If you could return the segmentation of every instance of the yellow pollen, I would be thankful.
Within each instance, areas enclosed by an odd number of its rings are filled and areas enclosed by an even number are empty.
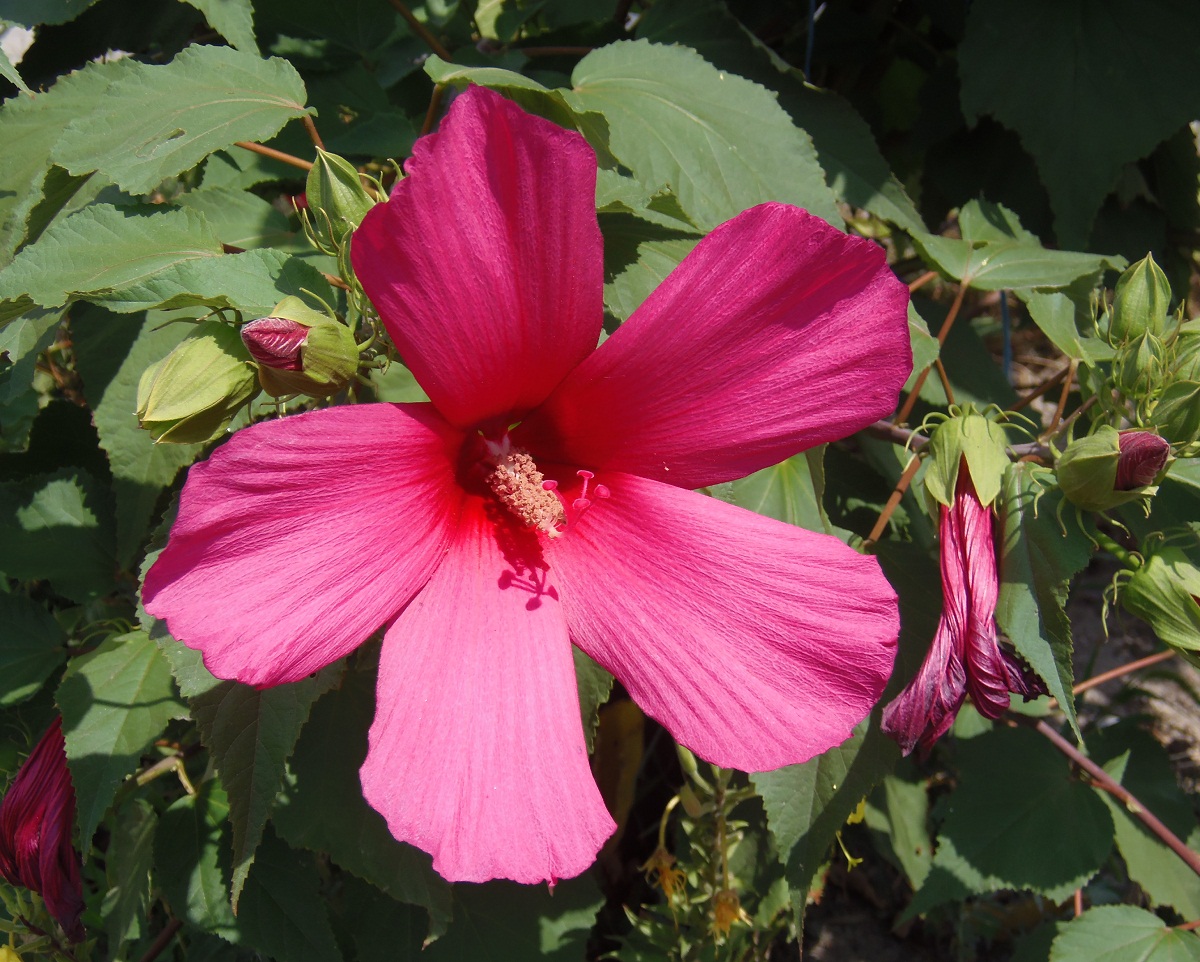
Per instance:
[[[496,453],[494,457],[494,467],[486,478],[487,484],[509,511],[528,525],[542,530],[551,536],[557,535],[566,522],[565,510],[558,496],[552,491],[543,488],[544,476],[537,468],[529,453],[519,448],[510,448]]]

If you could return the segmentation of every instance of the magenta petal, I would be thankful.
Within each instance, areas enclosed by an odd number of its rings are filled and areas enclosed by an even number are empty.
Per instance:
[[[919,744],[923,753],[928,753],[932,746],[952,725],[965,699],[967,681],[961,654],[957,649],[954,637],[943,617],[939,625],[932,644],[918,673],[905,689],[885,707],[882,719],[882,730],[896,740],[906,756]]]
[[[874,558],[859,555],[838,540],[777,522],[705,496],[634,476],[604,476],[611,497],[592,506],[564,536],[552,542],[546,552],[560,585],[572,640],[617,677],[644,710],[663,724],[677,740],[714,764],[750,771],[766,770],[803,761],[844,741],[877,701],[892,668],[899,622],[896,597]]]
[[[206,461],[191,468],[168,545],[147,575],[142,595],[148,612],[166,621],[174,637],[203,652],[207,668],[218,676],[261,686],[296,681],[349,652],[398,611],[428,579],[444,553],[462,498],[454,476],[454,458],[461,439],[428,405],[373,404],[332,408],[262,423],[238,432]]]
[[[370,731],[370,750],[360,773],[365,797],[385,817],[393,834],[433,854],[435,870],[451,881],[482,881],[498,877],[529,883],[575,876],[587,868],[614,827],[589,770],[570,646],[559,599],[532,533],[493,522],[479,502],[468,503],[456,538],[438,572],[388,631],[381,658],[376,717]]]
[[[613,336],[571,374],[529,421],[528,431],[551,440],[554,459],[595,469],[625,471],[691,488],[745,476],[810,446],[845,436],[892,412],[912,365],[907,322],[908,291],[889,269],[882,249],[869,241],[845,235],[802,209],[767,203],[740,214],[708,235]]]
[[[409,175],[397,184],[388,202],[372,209],[352,238],[352,260],[355,272],[390,332],[403,358],[438,409],[451,423],[464,428],[495,418],[516,418],[541,402],[568,371],[595,347],[602,325],[603,246],[594,209],[596,159],[581,136],[526,113],[494,92],[472,86],[456,100],[438,134],[420,139],[406,168]]]

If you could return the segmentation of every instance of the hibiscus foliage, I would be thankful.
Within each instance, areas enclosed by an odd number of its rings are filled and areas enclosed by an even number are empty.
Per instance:
[[[0,959],[677,960],[910,957],[1122,962],[1200,958],[1200,725],[1200,302],[1200,157],[1196,145],[1200,21],[1188,0],[839,4],[735,0],[427,0],[10,0],[0,8],[0,868]]]

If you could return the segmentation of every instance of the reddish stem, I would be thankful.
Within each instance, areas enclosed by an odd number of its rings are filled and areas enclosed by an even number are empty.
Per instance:
[[[1078,694],[1109,681],[1150,666],[1164,662],[1174,657],[1176,651],[1170,649],[1142,658],[1092,677],[1074,686],[1073,693]]]
[[[309,136],[315,146],[321,150],[325,149],[323,142],[318,132],[311,115],[306,114],[302,117],[302,121]]]
[[[452,55],[428,29],[425,25],[418,20],[401,0],[387,0],[401,16],[417,36],[440,58],[448,62],[452,60]]]
[[[286,153],[254,142],[238,141],[235,145],[269,158],[297,167],[306,171],[311,170],[314,164],[310,162]]]
[[[937,338],[940,347],[944,344],[952,326],[960,311],[967,288],[965,285],[960,285],[947,315],[939,331]],[[927,367],[922,371],[898,414],[894,419],[894,423],[901,424],[905,422],[911,413],[923,386],[928,377],[931,368]]]

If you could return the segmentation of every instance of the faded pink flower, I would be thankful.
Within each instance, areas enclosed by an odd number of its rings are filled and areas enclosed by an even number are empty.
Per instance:
[[[581,136],[528,114],[493,92],[473,87],[457,99],[439,133],[421,139],[389,201],[371,210],[352,239],[352,264],[397,347],[432,403],[348,405],[267,422],[239,432],[189,474],[171,540],[145,580],[145,604],[219,676],[261,686],[295,681],[346,654],[387,623],[362,790],[396,837],[433,853],[435,869],[451,880],[550,880],[583,872],[614,827],[589,771],[573,669],[572,642],[617,676],[641,707],[696,753],[722,766],[761,771],[804,760],[844,740],[877,700],[891,669],[898,626],[896,598],[875,562],[833,539],[768,519],[689,490],[749,474],[809,446],[844,436],[891,411],[910,366],[904,286],[890,273],[881,250],[793,207],[768,203],[714,230],[601,347],[603,248],[594,207],[596,157]]]
[[[1046,692],[1042,682],[999,643],[995,615],[999,586],[991,509],[979,501],[965,459],[960,464],[953,507],[940,506],[939,531],[943,610],[930,650],[914,680],[883,710],[882,729],[897,741],[906,755],[918,746],[925,754],[952,724],[968,693],[982,716],[995,720],[1009,708],[1010,692],[1030,696]]]
[[[60,716],[56,718],[17,773],[0,803],[0,874],[11,883],[40,893],[49,911],[72,941],[81,941],[85,934],[79,919],[83,909],[80,857],[72,843],[76,801],[67,763]]]
[[[1149,431],[1130,430],[1119,433],[1119,452],[1114,490],[1127,491],[1152,484],[1165,467],[1170,454],[1170,443],[1165,439]]]

